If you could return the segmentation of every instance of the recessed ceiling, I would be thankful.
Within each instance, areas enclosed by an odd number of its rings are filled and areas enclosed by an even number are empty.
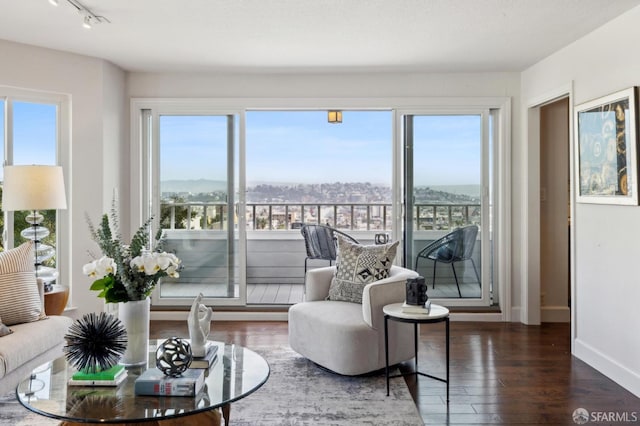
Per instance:
[[[85,29],[77,9],[64,0],[54,7],[46,0],[5,0],[0,3],[0,39],[104,58],[128,71],[261,72],[314,72],[393,71],[450,72],[520,71],[576,40],[617,16],[640,4],[639,0],[262,0],[79,0],[97,15],[103,15],[111,21]]]

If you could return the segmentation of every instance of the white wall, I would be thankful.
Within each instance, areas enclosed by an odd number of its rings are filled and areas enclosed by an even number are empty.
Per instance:
[[[638,305],[640,293],[637,265],[640,255],[640,207],[584,204],[576,204],[573,222],[575,230],[575,286],[572,300],[574,313],[574,354],[636,394],[640,396],[640,317]],[[635,53],[640,35],[640,6],[623,15],[571,45],[522,72],[522,116],[526,117],[526,108],[530,100],[539,98],[573,82],[573,101],[574,105],[630,87],[640,85],[640,58]],[[530,142],[526,138],[526,126],[523,125],[520,154]]]
[[[0,85],[64,94],[71,96],[71,147],[67,158],[61,159],[65,167],[68,189],[68,211],[71,225],[68,234],[71,239],[71,251],[69,261],[63,263],[70,269],[63,274],[68,276],[71,286],[71,305],[79,308],[74,315],[103,310],[103,304],[94,292],[89,291],[90,280],[82,274],[82,266],[88,259],[87,251],[100,252],[90,239],[85,218],[86,213],[95,221],[110,205],[112,187],[119,184],[128,171],[128,163],[121,176],[121,162],[111,149],[119,153],[120,145],[124,143],[122,118],[126,112],[122,110],[124,87],[124,72],[102,60],[0,40],[0,55],[2,62],[0,69]],[[107,147],[106,142],[114,145]],[[103,205],[107,199],[109,204]]]

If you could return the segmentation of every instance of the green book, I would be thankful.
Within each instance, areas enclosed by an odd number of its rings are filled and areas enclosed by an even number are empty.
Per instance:
[[[118,364],[106,370],[102,370],[95,373],[80,371],[73,374],[72,379],[75,380],[115,380],[119,376],[125,371],[123,365]]]

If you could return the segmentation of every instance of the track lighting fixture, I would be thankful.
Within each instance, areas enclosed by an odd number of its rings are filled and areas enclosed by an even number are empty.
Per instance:
[[[89,15],[85,15],[84,19],[83,20],[83,27],[87,29],[91,29],[92,28],[91,23],[91,18]]]
[[[76,8],[83,18],[83,22],[82,24],[84,28],[91,29],[93,25],[103,23],[110,23],[110,20],[103,16],[97,15],[87,7],[77,0],[66,0],[69,4]],[[59,0],[48,0],[52,5],[56,6],[59,4]]]

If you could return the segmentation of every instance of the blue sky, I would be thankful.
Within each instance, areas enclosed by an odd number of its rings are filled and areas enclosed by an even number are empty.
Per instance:
[[[18,165],[32,164],[47,165],[56,165],[56,106],[52,105],[21,102],[13,102],[13,108],[14,124],[13,129],[14,139],[13,156],[13,164]],[[5,103],[0,101],[0,135],[4,135],[5,127],[4,117],[5,113]],[[4,151],[0,149],[0,161],[4,163]],[[0,169],[0,180],[3,180],[3,169]]]
[[[392,111],[344,111],[342,124],[328,124],[326,111],[248,111],[247,116],[247,182],[302,183],[337,182],[367,182],[390,185],[392,170]],[[422,116],[414,118],[415,149],[414,172],[416,185],[463,185],[480,183],[480,120],[478,116]],[[225,180],[227,171],[226,152],[226,116],[163,116],[160,123],[162,180],[204,179]],[[18,102],[14,104],[14,164],[55,164],[55,106]],[[4,121],[0,118],[0,134],[4,134]],[[4,117],[4,104],[0,103],[0,117]]]
[[[328,124],[326,111],[248,111],[247,116],[247,180],[249,184],[256,182],[291,183],[344,182],[369,182],[390,185],[392,170],[392,115],[390,111],[344,111],[342,124]],[[480,121],[478,116],[441,116],[437,117],[415,117],[416,150],[415,172],[417,184],[446,185],[479,183]],[[162,156],[162,179],[208,179],[223,180],[226,176],[226,117],[192,117],[166,116],[161,120]]]

